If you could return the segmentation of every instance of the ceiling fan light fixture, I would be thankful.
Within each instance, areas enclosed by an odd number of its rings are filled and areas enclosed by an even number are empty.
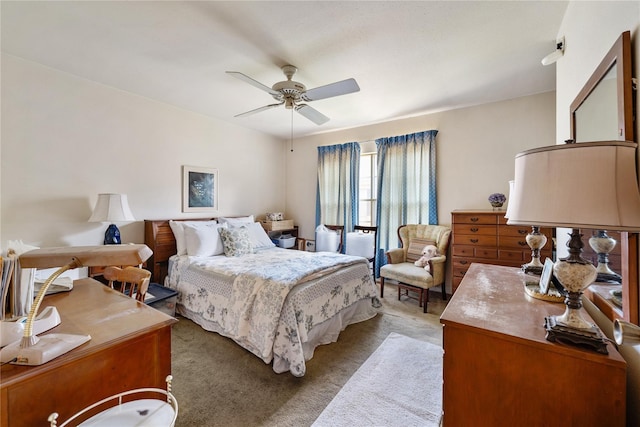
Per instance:
[[[288,109],[293,109],[294,107],[294,102],[293,98],[288,97],[286,98],[285,99],[285,108]]]

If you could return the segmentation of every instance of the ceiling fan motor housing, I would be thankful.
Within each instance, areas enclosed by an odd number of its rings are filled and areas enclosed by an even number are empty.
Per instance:
[[[290,65],[285,65],[281,68],[287,79],[287,80],[276,83],[271,88],[239,72],[233,71],[226,71],[231,75],[252,85],[270,94],[278,103],[264,106],[235,116],[236,117],[246,116],[280,106],[284,104],[286,109],[293,109],[306,118],[319,125],[327,122],[330,119],[307,104],[299,103],[302,101],[311,101],[329,98],[359,91],[360,89],[356,82],[353,78],[314,88],[307,92],[306,86],[301,83],[292,80],[293,75],[297,72],[297,67]]]
[[[302,93],[306,92],[306,87],[301,83],[290,80],[275,83],[272,88],[275,91],[279,92],[279,95],[273,95],[273,98],[279,101],[286,101],[285,107],[289,109],[293,107],[293,103],[299,101]]]

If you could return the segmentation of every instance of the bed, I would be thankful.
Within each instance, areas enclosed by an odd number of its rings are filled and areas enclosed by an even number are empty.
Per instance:
[[[241,346],[272,366],[276,373],[290,372],[297,377],[305,376],[307,361],[311,359],[317,346],[335,342],[342,330],[351,324],[367,320],[375,316],[379,305],[375,285],[369,267],[369,262],[365,258],[324,252],[315,253],[276,247],[258,222],[253,221],[253,217],[192,220],[145,220],[145,242],[155,253],[149,261],[155,281],[163,281],[164,285],[178,291],[177,312],[208,330],[232,339]]]

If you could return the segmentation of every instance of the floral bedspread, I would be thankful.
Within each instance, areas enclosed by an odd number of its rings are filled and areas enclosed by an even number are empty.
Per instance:
[[[167,285],[179,291],[178,310],[207,329],[212,330],[230,338],[269,364],[276,356],[278,360],[278,371],[283,371],[283,365],[297,377],[305,374],[305,358],[303,347],[310,329],[358,301],[375,298],[376,292],[365,258],[328,253],[314,253],[274,248],[238,257],[219,256],[210,258],[179,257],[173,260]]]

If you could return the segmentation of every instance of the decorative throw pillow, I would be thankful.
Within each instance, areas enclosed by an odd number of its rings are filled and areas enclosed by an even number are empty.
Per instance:
[[[217,224],[197,225],[183,224],[186,246],[186,254],[190,256],[212,256],[224,254],[224,249],[221,237],[218,231],[221,228],[227,228],[227,224]]]
[[[422,251],[424,247],[428,245],[432,245],[436,246],[436,242],[432,240],[417,238],[413,238],[410,242],[409,247],[407,251],[407,262],[413,263],[422,257]]]
[[[220,228],[219,231],[224,247],[224,252],[226,256],[241,256],[247,254],[253,253],[254,250],[250,238],[248,230],[246,226],[239,226],[241,227],[225,228]]]

